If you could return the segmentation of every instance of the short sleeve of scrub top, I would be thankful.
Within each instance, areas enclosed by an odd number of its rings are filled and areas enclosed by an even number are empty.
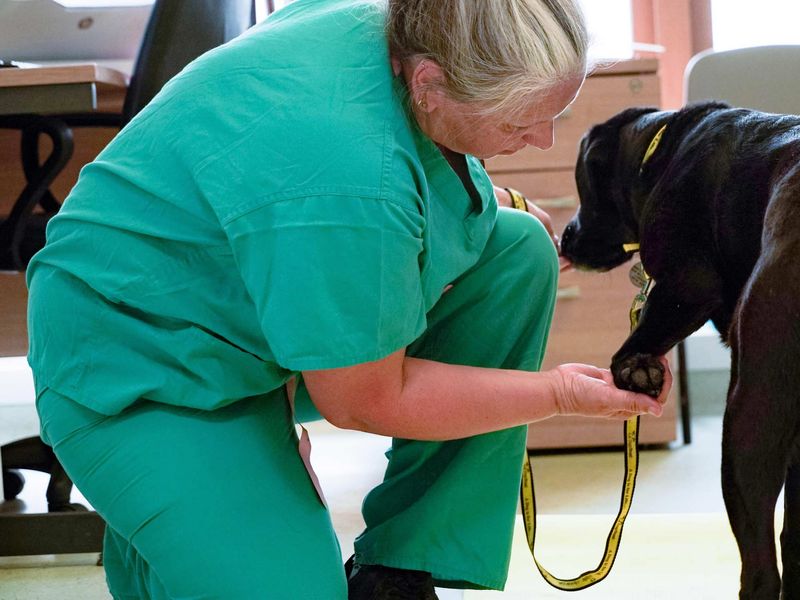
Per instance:
[[[279,364],[296,371],[337,367],[377,360],[413,341],[423,330],[425,323],[423,298],[417,258],[422,250],[422,217],[393,204],[351,195],[321,195],[270,203],[236,218],[225,225],[243,281],[255,304],[261,327]]]

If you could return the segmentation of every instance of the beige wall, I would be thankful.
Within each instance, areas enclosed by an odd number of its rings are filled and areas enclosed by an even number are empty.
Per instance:
[[[656,55],[645,53],[641,56],[657,56],[659,60],[659,71],[662,93],[662,107],[668,109],[680,108],[684,101],[683,77],[686,66],[692,56],[713,46],[712,36],[710,0],[632,0],[634,19],[634,38],[636,42],[660,45],[664,47],[664,52]]]

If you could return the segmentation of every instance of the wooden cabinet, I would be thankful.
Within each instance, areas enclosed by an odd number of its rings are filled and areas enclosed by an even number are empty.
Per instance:
[[[556,231],[560,233],[578,207],[574,171],[580,137],[592,126],[631,106],[659,106],[660,92],[655,60],[636,60],[617,63],[611,67],[598,70],[588,77],[578,98],[556,122],[554,147],[546,152],[530,147],[512,156],[500,156],[487,161],[486,166],[495,184],[504,187],[514,187],[536,202],[552,216]],[[628,278],[629,265],[623,265],[608,273],[567,272],[561,275],[556,311],[545,358],[544,369],[568,362],[582,362],[605,367],[630,331],[628,311],[636,290]],[[623,443],[622,424],[616,421],[571,417],[552,419],[531,425],[528,440],[529,448],[559,448],[619,445]],[[676,399],[671,397],[661,418],[643,417],[639,435],[641,443],[665,443],[676,439]]]

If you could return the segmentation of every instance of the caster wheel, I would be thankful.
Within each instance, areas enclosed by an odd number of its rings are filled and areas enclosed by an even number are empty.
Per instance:
[[[25,479],[20,471],[11,469],[3,469],[2,474],[4,497],[6,501],[15,499],[24,487]]]

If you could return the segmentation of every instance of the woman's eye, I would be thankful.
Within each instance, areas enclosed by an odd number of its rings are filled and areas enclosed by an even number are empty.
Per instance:
[[[525,129],[525,126],[520,126],[514,125],[510,123],[504,123],[501,127],[504,132],[509,133],[516,133],[521,131]]]

